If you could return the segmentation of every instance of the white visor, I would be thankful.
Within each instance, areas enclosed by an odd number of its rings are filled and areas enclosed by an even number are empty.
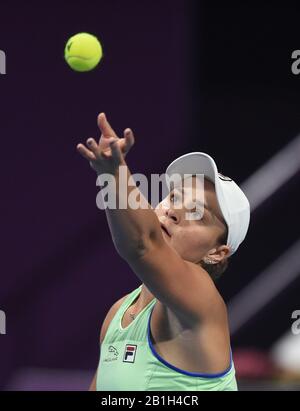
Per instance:
[[[244,239],[248,230],[250,219],[250,207],[248,199],[238,185],[231,179],[222,175],[218,172],[217,167],[212,157],[205,153],[201,152],[192,152],[181,156],[174,160],[167,168],[166,173],[169,177],[174,174],[178,174],[184,177],[184,175],[201,174],[210,180],[215,186],[215,190],[219,206],[228,228],[227,244],[230,248],[230,255],[235,252]]]

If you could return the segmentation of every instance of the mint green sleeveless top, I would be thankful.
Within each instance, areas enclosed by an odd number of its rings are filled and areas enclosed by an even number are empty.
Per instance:
[[[221,390],[233,391],[237,390],[234,365],[232,359],[229,368],[220,374],[203,374],[187,372],[174,366],[163,359],[155,350],[153,346],[150,327],[151,314],[156,301],[155,297],[126,328],[122,328],[121,321],[125,312],[141,292],[141,286],[131,292],[123,302],[110,323],[101,346],[96,385],[97,391],[188,391]]]

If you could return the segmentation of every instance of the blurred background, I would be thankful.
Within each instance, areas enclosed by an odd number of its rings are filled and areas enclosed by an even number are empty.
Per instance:
[[[136,134],[136,145],[127,158],[131,171],[147,174],[162,173],[176,156],[192,151],[204,151],[213,156],[221,172],[241,184],[251,202],[252,216],[249,234],[218,285],[229,308],[233,352],[240,390],[300,390],[300,326],[296,322],[300,316],[299,203],[300,163],[300,76],[292,73],[292,51],[300,49],[299,21],[300,6],[285,3],[280,6],[268,1],[257,6],[235,5],[212,6],[212,2],[200,0],[108,0],[72,1],[63,2],[1,2],[0,25],[0,49],[6,53],[6,74],[0,76],[1,202],[1,242],[0,307],[5,323],[0,335],[0,389],[5,390],[87,390],[98,363],[100,326],[108,310],[115,301],[141,283],[114,251],[104,214],[96,208],[97,187],[94,174],[76,151],[76,144],[98,134],[96,119],[98,113],[104,110],[118,134],[130,126]],[[102,43],[104,56],[98,68],[90,73],[74,73],[63,60],[64,44],[70,36],[82,30],[95,34]]]

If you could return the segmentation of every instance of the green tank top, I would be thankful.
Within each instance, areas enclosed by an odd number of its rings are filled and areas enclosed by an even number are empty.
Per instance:
[[[151,314],[156,301],[155,297],[126,328],[122,327],[121,320],[127,309],[141,292],[141,285],[127,296],[111,321],[101,346],[96,385],[97,391],[195,391],[218,390],[237,391],[234,366],[232,358],[228,369],[218,374],[203,374],[188,372],[178,368],[165,361],[155,350],[153,346],[150,327]]]

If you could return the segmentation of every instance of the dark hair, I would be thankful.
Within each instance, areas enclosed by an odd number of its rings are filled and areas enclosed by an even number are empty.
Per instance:
[[[227,268],[229,263],[228,258],[225,258],[220,262],[216,264],[210,264],[206,263],[203,261],[200,262],[201,267],[206,271],[207,271],[210,276],[215,283],[219,278],[220,278]],[[218,245],[222,245],[227,243],[228,231],[227,225],[225,225],[225,229],[223,234],[218,238]]]

